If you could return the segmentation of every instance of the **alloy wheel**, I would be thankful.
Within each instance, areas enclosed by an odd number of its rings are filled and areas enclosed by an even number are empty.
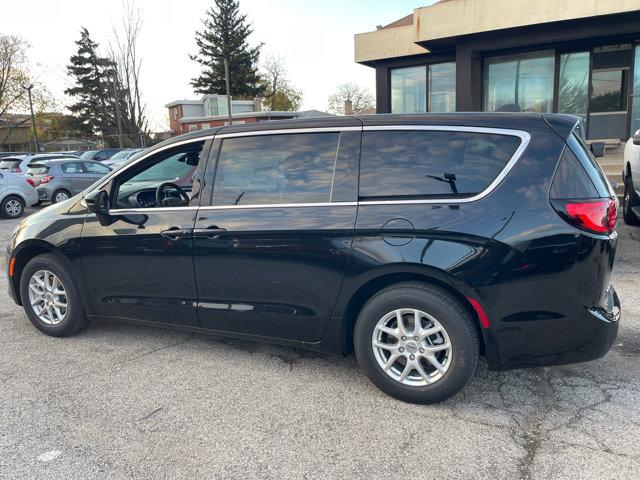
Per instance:
[[[453,350],[449,337],[443,325],[432,316],[420,310],[407,308],[401,308],[388,313],[379,320],[374,329],[372,339],[372,344],[376,361],[382,370],[390,377],[400,383],[410,386],[424,386],[438,381],[444,376],[451,364]]]
[[[58,202],[62,202],[69,199],[70,198],[68,194],[65,192],[59,192],[55,195],[55,199],[56,203]]]
[[[48,325],[59,325],[65,318],[68,311],[68,301],[66,291],[62,282],[55,274],[47,270],[39,270],[33,274],[29,282],[29,300],[34,312],[41,321]]]
[[[5,208],[7,214],[13,217],[20,215],[20,214],[22,210],[22,206],[20,202],[15,199],[11,199],[7,201]]]

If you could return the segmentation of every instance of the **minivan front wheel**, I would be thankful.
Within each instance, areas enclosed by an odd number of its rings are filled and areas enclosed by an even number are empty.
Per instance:
[[[85,328],[88,323],[78,289],[67,267],[54,254],[45,254],[35,257],[26,264],[20,278],[20,290],[22,302],[28,317],[35,327],[47,335],[56,336],[70,336]]]
[[[363,307],[356,322],[354,333],[354,346],[357,359],[370,380],[384,392],[402,401],[424,404],[439,402],[453,396],[466,385],[475,372],[479,353],[479,339],[471,314],[457,299],[439,287],[419,282],[406,282],[392,285],[375,294]]]

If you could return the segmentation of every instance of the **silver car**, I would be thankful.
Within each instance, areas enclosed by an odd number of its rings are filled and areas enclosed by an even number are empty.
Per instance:
[[[34,182],[39,201],[57,203],[68,199],[84,190],[103,176],[110,172],[110,168],[98,162],[80,160],[76,158],[68,158],[47,161],[30,163],[26,176]]]
[[[71,155],[66,155],[51,153],[53,154],[36,154],[14,155],[5,157],[0,159],[0,170],[10,171],[11,173],[15,173],[21,175],[25,175],[28,168],[29,164],[59,158],[64,158],[75,157]]]
[[[7,218],[18,218],[23,214],[25,206],[38,204],[38,196],[32,184],[25,177],[6,171],[0,171],[0,216]]]

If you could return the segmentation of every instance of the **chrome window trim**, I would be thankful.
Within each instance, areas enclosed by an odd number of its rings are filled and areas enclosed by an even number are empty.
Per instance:
[[[268,135],[292,134],[309,133],[338,133],[344,131],[362,131],[363,126],[337,126],[335,127],[319,127],[297,128],[270,130],[261,130],[223,134],[216,135],[216,139],[220,139],[242,137]]]
[[[510,159],[492,182],[482,191],[471,197],[455,198],[449,198],[445,197],[437,198],[430,198],[410,200],[360,200],[358,205],[400,205],[423,204],[458,204],[474,202],[479,200],[487,196],[494,191],[510,172],[518,161],[526,149],[532,136],[527,132],[522,130],[484,127],[454,126],[430,125],[389,125],[387,126],[365,126],[362,131],[386,131],[390,130],[399,131],[448,131],[493,134],[512,136],[519,137],[521,141],[519,146]]]
[[[511,171],[526,149],[532,136],[524,130],[485,127],[432,125],[404,125],[389,125],[354,127],[318,127],[240,132],[230,134],[212,135],[189,139],[167,145],[143,156],[121,170],[113,171],[97,189],[101,188],[109,182],[115,174],[120,174],[142,161],[157,153],[186,144],[206,141],[212,139],[219,139],[263,135],[327,132],[356,131],[386,131],[390,130],[401,131],[450,131],[495,134],[519,137],[522,141],[511,158],[496,177],[485,190],[471,197],[457,198],[435,198],[408,200],[360,200],[356,202],[321,202],[299,203],[260,204],[171,207],[112,209],[109,213],[120,214],[132,214],[148,212],[191,210],[217,210],[242,209],[332,207],[337,206],[434,204],[458,204],[474,202],[483,198],[492,193]]]
[[[352,202],[346,201],[344,202],[321,202],[299,203],[264,204],[231,205],[203,206],[200,207],[201,210],[217,210],[240,209],[253,209],[276,208],[292,208],[297,207],[301,208],[318,207],[326,207],[349,206],[357,206],[359,202]]]

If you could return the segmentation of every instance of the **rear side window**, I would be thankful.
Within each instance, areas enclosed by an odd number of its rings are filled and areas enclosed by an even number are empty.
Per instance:
[[[61,169],[63,173],[72,174],[77,174],[84,173],[80,162],[72,162],[70,163],[66,163],[61,165]]]
[[[213,205],[232,205],[330,202],[333,175],[340,134],[336,132],[325,133],[266,135],[249,137],[226,138],[222,142],[218,160],[213,193]]]
[[[569,148],[565,148],[558,165],[550,190],[550,199],[574,199],[597,198],[600,196],[594,184],[577,158]]]
[[[616,194],[596,160],[591,154],[589,149],[576,131],[574,131],[567,141],[567,143],[579,161],[593,183],[598,192],[600,197],[615,197]]]
[[[454,197],[472,196],[485,190],[505,167],[520,145],[521,139],[515,136],[473,132],[445,131],[372,131],[364,132],[361,161],[359,197],[413,197],[417,196]]]

